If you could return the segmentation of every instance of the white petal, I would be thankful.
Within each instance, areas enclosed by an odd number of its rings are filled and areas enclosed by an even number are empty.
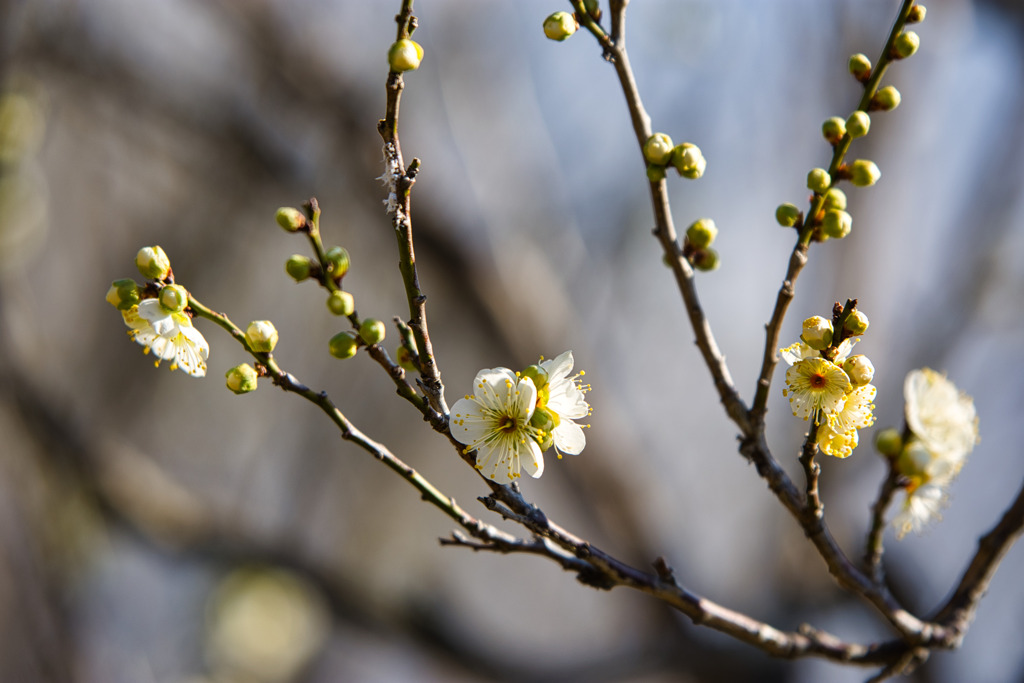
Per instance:
[[[451,408],[449,425],[452,436],[461,443],[468,445],[475,443],[482,438],[489,429],[480,411],[480,405],[476,400],[463,398],[458,400]]]
[[[500,439],[495,442],[480,448],[477,452],[476,468],[487,478],[501,484],[509,484],[513,479],[513,455],[508,447],[507,440]]]
[[[543,474],[544,468],[544,464],[543,455],[537,443],[531,439],[528,439],[527,443],[524,447],[520,449],[521,463],[523,469],[534,478],[538,478]]]
[[[550,360],[541,362],[540,366],[548,372],[549,382],[556,382],[567,377],[574,365],[574,358],[571,349]]]
[[[170,360],[176,357],[177,353],[177,345],[173,339],[165,336],[155,336],[148,345],[154,355],[161,360]]]
[[[553,431],[553,439],[556,450],[573,455],[577,455],[582,451],[585,446],[586,442],[584,431],[580,426],[573,422],[567,420],[558,425]]]

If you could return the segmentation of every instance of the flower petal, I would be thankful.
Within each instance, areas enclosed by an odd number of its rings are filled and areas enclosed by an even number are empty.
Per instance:
[[[527,439],[527,443],[520,449],[521,465],[531,477],[538,478],[543,474],[544,468],[544,464],[543,455],[537,443],[531,439]]]
[[[573,455],[577,455],[582,451],[586,444],[586,438],[583,429],[574,422],[566,420],[557,426],[553,431],[553,440],[556,451]]]

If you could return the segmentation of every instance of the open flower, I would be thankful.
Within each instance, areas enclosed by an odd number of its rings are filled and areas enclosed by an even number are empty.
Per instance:
[[[157,359],[156,366],[163,360],[171,361],[171,370],[181,368],[188,374],[194,377],[204,377],[207,368],[206,363],[209,353],[209,347],[204,337],[192,324],[191,320],[184,312],[171,312],[164,308],[157,299],[146,299],[122,313],[132,339],[144,347],[145,354],[152,352]]]
[[[590,414],[591,409],[583,394],[590,388],[581,384],[580,378],[582,372],[570,377],[574,362],[572,351],[566,351],[552,360],[542,361],[539,365],[548,373],[548,383],[538,390],[536,410],[546,409],[553,418],[554,426],[552,430],[553,444],[559,458],[563,452],[577,456],[586,445],[586,440],[582,427],[572,420],[584,418]]]
[[[908,427],[935,458],[948,461],[954,471],[958,471],[978,440],[978,421],[972,398],[961,392],[942,374],[926,368],[908,372],[904,386],[906,406],[905,412]]]
[[[833,363],[823,358],[807,358],[796,362],[786,372],[786,383],[788,388],[783,393],[788,396],[794,415],[807,420],[813,412],[818,411],[830,418],[843,409],[846,395],[852,386],[846,373]]]
[[[951,462],[935,458],[923,442],[915,438],[908,442],[896,461],[896,469],[906,478],[905,496],[901,511],[892,520],[899,541],[910,531],[920,533],[931,519],[941,520],[941,508],[948,504],[948,490],[958,471]]]
[[[506,367],[480,370],[474,381],[474,395],[458,400],[451,408],[450,432],[455,439],[466,446],[465,451],[477,450],[476,467],[485,477],[502,484],[508,484],[520,476],[520,468],[524,469],[534,478],[540,477],[544,468],[543,456],[538,442],[539,438],[538,429],[530,424],[537,402],[537,389],[530,377],[519,377]]]
[[[819,449],[827,455],[842,458],[848,457],[859,443],[858,430],[872,425],[875,419],[872,411],[874,406],[871,402],[876,394],[876,388],[869,384],[854,389],[846,396],[842,408],[818,427],[817,442]]]

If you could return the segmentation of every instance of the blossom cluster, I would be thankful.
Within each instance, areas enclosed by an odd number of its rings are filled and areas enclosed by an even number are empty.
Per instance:
[[[835,334],[832,322],[817,315],[804,321],[801,341],[780,350],[782,357],[790,366],[786,374],[786,388],[782,392],[788,397],[793,414],[806,420],[813,418],[817,426],[816,443],[821,452],[840,458],[847,458],[859,443],[858,430],[874,424],[873,408],[876,389],[871,383],[874,373],[873,365],[865,355],[849,355],[860,337],[847,336],[840,341],[840,336],[864,332],[867,327],[867,317],[854,310],[847,320],[840,335]]]
[[[553,359],[543,360],[519,373],[503,367],[480,370],[474,381],[474,394],[466,396],[455,403],[451,408],[450,430],[453,437],[465,446],[465,452],[476,451],[475,468],[490,480],[507,485],[520,476],[521,468],[536,479],[544,472],[543,451],[553,446],[559,458],[565,453],[577,455],[585,448],[586,439],[581,425],[574,421],[589,416],[591,409],[583,395],[591,388],[580,380],[583,372],[570,376],[574,363],[572,352],[567,351]]]
[[[978,439],[978,421],[972,397],[961,392],[942,374],[927,367],[909,372],[904,384],[906,429],[902,439],[902,447],[895,454],[894,467],[904,479],[905,498],[901,510],[892,521],[899,539],[911,531],[920,532],[931,519],[940,519],[940,509],[948,502],[948,488],[960,471]]]

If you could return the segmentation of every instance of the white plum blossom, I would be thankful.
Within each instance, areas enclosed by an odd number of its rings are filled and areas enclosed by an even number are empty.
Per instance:
[[[124,320],[129,329],[129,334],[133,340],[144,347],[145,353],[153,352],[158,366],[161,360],[171,361],[171,370],[181,368],[192,377],[201,377],[205,375],[207,367],[206,363],[209,353],[209,347],[203,335],[193,326],[190,318],[184,312],[171,312],[164,308],[157,299],[146,299],[122,313]]]
[[[908,372],[904,386],[906,406],[905,412],[908,427],[935,458],[947,461],[958,472],[978,440],[978,421],[972,398],[961,392],[942,374],[928,368]]]
[[[506,367],[480,370],[474,381],[474,394],[458,400],[451,408],[450,432],[458,442],[466,445],[466,452],[476,449],[476,467],[485,477],[502,484],[508,484],[520,476],[520,468],[524,469],[534,478],[540,477],[544,469],[544,461],[538,441],[538,429],[529,424],[536,407],[537,389],[529,377],[519,377]]]
[[[538,390],[537,409],[546,409],[554,415],[555,426],[552,432],[553,444],[559,458],[563,452],[577,456],[586,445],[586,439],[582,427],[573,421],[586,417],[591,413],[591,409],[583,395],[589,387],[581,384],[579,378],[583,373],[570,376],[574,363],[573,353],[569,350],[552,359],[538,363],[548,374],[548,383]]]

